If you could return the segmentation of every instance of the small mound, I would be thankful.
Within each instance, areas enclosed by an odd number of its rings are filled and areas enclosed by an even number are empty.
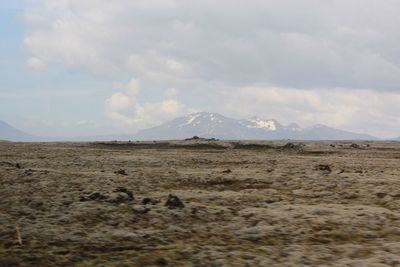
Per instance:
[[[282,150],[290,150],[298,152],[302,152],[304,150],[305,144],[301,143],[296,144],[290,142],[286,144],[281,147]]]
[[[233,148],[236,149],[242,149],[257,150],[270,149],[274,149],[274,147],[270,145],[266,144],[248,143],[250,144],[236,143],[238,144],[234,144]]]

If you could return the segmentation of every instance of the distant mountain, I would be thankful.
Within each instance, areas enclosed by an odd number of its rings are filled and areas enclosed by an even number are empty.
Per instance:
[[[216,113],[210,113],[202,112],[200,113],[195,113],[184,117],[180,117],[159,126],[139,131],[135,136],[136,139],[143,140],[158,140],[181,139],[187,138],[195,135],[207,138],[215,137],[222,139],[245,139],[255,131],[242,125],[239,120],[226,117]]]
[[[275,140],[284,139],[307,140],[377,140],[377,138],[369,135],[350,132],[337,129],[322,125],[317,125],[307,128],[302,128],[298,125],[294,123],[285,126],[273,119],[262,119],[255,117],[249,119],[241,120],[226,117],[217,113],[200,112],[177,118],[158,126],[140,131],[134,135],[110,135],[63,137],[40,137],[31,135],[17,129],[3,121],[0,121],[0,140],[17,141],[102,141],[118,140],[120,141],[137,140],[172,140],[183,139],[195,136],[207,138],[215,138],[225,140]],[[400,137],[396,140],[400,141]]]
[[[355,133],[347,131],[336,129],[324,125],[318,124],[308,128],[306,128],[299,132],[299,139],[306,140],[379,140],[376,137],[366,134]]]
[[[107,135],[85,136],[62,137],[40,136],[35,136],[24,132],[16,128],[5,122],[0,120],[0,140],[9,141],[35,142],[60,142],[64,141],[69,142],[78,142],[101,141],[109,141],[113,140],[126,141],[133,139],[133,135]]]
[[[17,129],[5,122],[0,120],[0,140],[17,141],[34,141],[38,140],[38,138],[34,136],[28,134],[24,132]]]
[[[159,126],[139,131],[134,137],[139,140],[161,140],[182,139],[197,135],[205,138],[232,139],[230,140],[241,139],[248,140],[255,139],[270,139],[268,140],[281,139],[314,140],[376,140],[377,138],[369,135],[350,132],[336,129],[321,125],[317,125],[307,128],[302,128],[298,125],[294,123],[285,126],[273,119],[262,119],[255,117],[245,120],[239,120],[226,117],[216,113],[200,112],[177,118]]]

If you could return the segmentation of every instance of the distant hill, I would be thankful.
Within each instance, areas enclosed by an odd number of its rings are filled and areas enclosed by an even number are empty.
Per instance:
[[[39,138],[26,133],[22,131],[17,129],[5,122],[0,120],[0,140],[17,141],[37,141]]]
[[[276,140],[283,139],[306,140],[377,140],[377,138],[369,135],[340,130],[323,125],[317,125],[307,128],[303,128],[294,123],[285,126],[273,119],[262,119],[255,117],[248,119],[242,120],[226,117],[217,113],[200,112],[177,118],[158,126],[142,130],[135,134],[129,135],[109,135],[87,136],[65,137],[44,137],[34,136],[17,129],[3,121],[0,121],[0,140],[17,141],[102,141],[118,140],[120,141],[137,140],[177,140],[197,136],[207,138],[215,138],[225,140]],[[400,137],[396,140],[400,141]]]
[[[217,113],[200,112],[177,118],[158,126],[139,131],[134,137],[139,140],[161,140],[182,139],[197,135],[206,138],[256,140],[259,139],[286,139],[309,140],[377,140],[377,138],[369,135],[350,132],[337,129],[322,125],[317,125],[307,128],[302,128],[295,123],[285,126],[273,119],[262,119],[255,117],[244,120],[240,120],[226,117]]]

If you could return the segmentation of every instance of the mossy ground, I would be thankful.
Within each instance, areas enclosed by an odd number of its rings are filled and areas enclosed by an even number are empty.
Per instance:
[[[300,149],[282,149],[286,142],[211,142],[177,141],[173,142],[121,143],[23,143],[0,142],[0,266],[400,266],[400,144],[388,142],[359,142],[360,148],[352,148],[349,142],[308,142]],[[99,200],[81,202],[80,196],[94,192],[107,193],[123,186],[133,192],[135,200],[117,204]],[[170,193],[177,196],[184,202],[185,208],[170,209],[164,205]],[[327,173],[315,167],[321,164],[329,165],[332,171]],[[155,202],[147,205],[142,204],[143,198],[151,198]],[[128,175],[115,174],[118,169],[124,169]],[[20,231],[22,244],[17,241],[17,226]]]

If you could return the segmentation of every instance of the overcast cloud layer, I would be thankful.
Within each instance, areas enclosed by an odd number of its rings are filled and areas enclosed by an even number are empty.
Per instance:
[[[110,81],[110,97],[104,100],[104,111],[107,116],[120,124],[136,128],[148,127],[173,117],[197,110],[217,111],[227,115],[244,117],[256,115],[280,120],[286,123],[294,121],[304,125],[322,123],[354,131],[361,131],[386,137],[400,135],[400,45],[400,15],[400,0],[352,0],[330,1],[304,0],[258,1],[254,0],[240,1],[145,0],[141,1],[121,0],[114,1],[102,0],[71,1],[65,0],[30,1],[24,17],[28,29],[23,44],[31,55],[26,61],[26,66],[34,71],[45,71],[54,64],[85,72]],[[147,94],[146,98],[140,98],[148,90],[158,95]]]

